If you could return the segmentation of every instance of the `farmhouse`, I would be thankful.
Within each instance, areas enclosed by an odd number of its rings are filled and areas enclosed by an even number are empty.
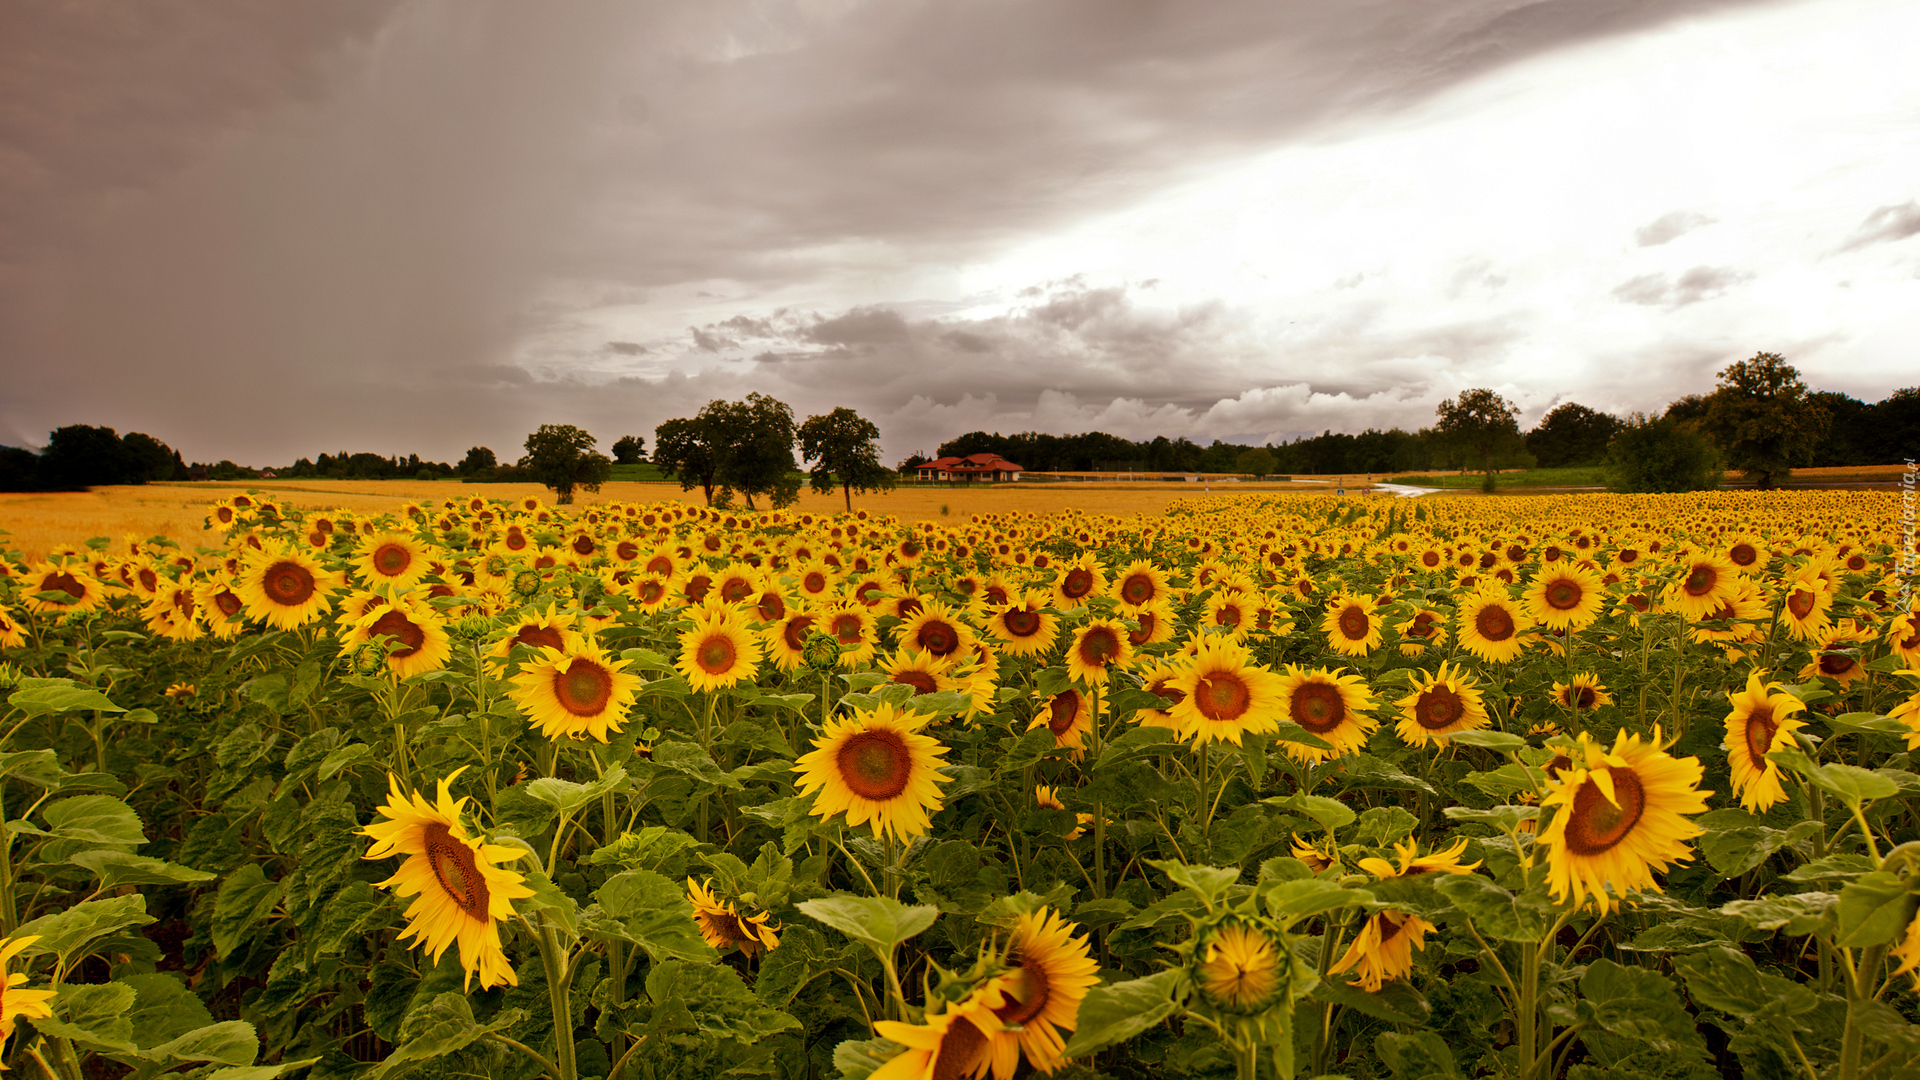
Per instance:
[[[924,481],[984,480],[995,481],[1017,481],[1024,468],[993,453],[978,453],[962,457],[948,456],[916,466],[917,478]]]

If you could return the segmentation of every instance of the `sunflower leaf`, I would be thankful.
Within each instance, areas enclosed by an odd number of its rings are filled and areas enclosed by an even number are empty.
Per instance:
[[[1449,734],[1445,738],[1457,744],[1488,748],[1504,753],[1515,751],[1527,746],[1525,739],[1518,735],[1486,729],[1470,729]]]
[[[1263,803],[1280,807],[1311,818],[1325,830],[1330,833],[1353,822],[1357,816],[1353,810],[1338,800],[1322,796],[1293,794],[1263,799]]]
[[[582,784],[551,777],[542,777],[523,784],[527,794],[540,801],[553,806],[562,813],[571,815],[582,808],[598,801],[602,795],[619,790],[628,783],[628,776],[623,767],[615,766],[593,783]]]
[[[136,894],[89,901],[34,920],[19,927],[14,936],[16,940],[30,935],[39,938],[21,951],[21,957],[52,954],[71,959],[85,945],[107,935],[124,929],[151,924],[157,920],[146,913],[146,897]]]
[[[65,861],[89,870],[100,880],[99,891],[106,892],[122,885],[147,885],[188,884],[213,880],[217,875],[151,858],[114,850],[96,849],[75,854]]]
[[[940,914],[936,906],[908,906],[886,897],[871,898],[840,893],[798,904],[801,912],[869,948],[885,962],[898,945],[930,927]]]
[[[1226,889],[1238,882],[1242,872],[1239,867],[1219,868],[1201,865],[1191,865],[1175,860],[1149,860],[1145,862],[1166,874],[1175,885],[1191,890],[1209,901],[1216,899],[1225,893]]]
[[[78,686],[68,679],[33,680],[37,685],[24,685],[9,696],[8,704],[13,708],[21,711],[27,719],[49,715],[87,710],[118,713],[127,711],[94,687]]]
[[[1859,948],[1891,942],[1912,920],[1914,903],[1905,881],[1897,875],[1884,871],[1875,871],[1861,876],[1841,888],[1837,907],[1838,932],[1835,943],[1844,948]]]
[[[1130,1039],[1157,1025],[1175,1012],[1186,989],[1186,971],[1182,968],[1173,968],[1153,975],[1114,984],[1092,987],[1081,1002],[1077,1028],[1064,1049],[1064,1056],[1070,1058],[1084,1057],[1098,1050]]]
[[[1431,1007],[1426,998],[1403,979],[1384,984],[1379,991],[1370,993],[1349,982],[1334,978],[1320,980],[1310,995],[1311,999],[1355,1010],[1365,1015],[1404,1025],[1424,1025],[1431,1015]]]

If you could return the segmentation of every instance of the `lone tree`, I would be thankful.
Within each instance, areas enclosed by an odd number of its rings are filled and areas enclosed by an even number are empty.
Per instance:
[[[846,508],[851,511],[851,494],[855,489],[865,493],[890,490],[895,486],[897,473],[879,463],[877,442],[880,434],[878,427],[847,407],[838,407],[828,414],[811,416],[797,430],[802,460],[814,463],[809,475],[811,487],[817,493],[829,495],[837,482],[843,491]]]
[[[645,460],[645,441],[643,437],[628,435],[616,440],[612,446],[615,464],[628,465],[639,464]]]
[[[595,451],[597,440],[587,432],[573,425],[542,425],[525,442],[526,453],[517,464],[528,476],[553,490],[560,504],[571,504],[576,486],[596,493],[611,476],[611,460]]]
[[[1240,472],[1253,475],[1257,479],[1263,479],[1277,470],[1277,460],[1271,452],[1263,447],[1256,447],[1240,453],[1236,459],[1236,467]]]
[[[1707,399],[1703,426],[1725,452],[1730,466],[1738,469],[1761,490],[1773,489],[1797,465],[1808,465],[1828,430],[1831,415],[1813,399],[1797,371],[1778,354],[1762,352],[1747,360],[1738,362],[1720,370],[1717,389]]]
[[[1667,493],[1714,489],[1719,486],[1723,468],[1720,452],[1694,423],[1681,421],[1670,416],[1652,417],[1634,413],[1610,442],[1605,471],[1608,489],[1617,492],[1644,493]]]
[[[1464,391],[1454,400],[1441,402],[1437,407],[1439,421],[1433,429],[1436,434],[1468,451],[1478,453],[1483,461],[1484,479],[1481,490],[1491,494],[1495,489],[1494,454],[1518,440],[1517,408],[1490,388],[1477,388]]]
[[[1526,446],[1542,467],[1592,464],[1606,458],[1609,442],[1623,425],[1618,418],[1574,402],[1566,402],[1549,411],[1525,437]]]
[[[489,448],[482,446],[475,446],[470,449],[457,467],[459,474],[468,477],[491,476],[496,469],[498,464],[495,453]]]
[[[656,429],[654,464],[679,480],[684,491],[700,485],[709,505],[715,505],[716,489],[723,505],[735,490],[746,497],[748,509],[755,509],[754,496],[764,496],[775,509],[796,503],[801,483],[792,452],[796,434],[790,406],[755,391],[742,402],[710,401],[694,418],[669,420]]]

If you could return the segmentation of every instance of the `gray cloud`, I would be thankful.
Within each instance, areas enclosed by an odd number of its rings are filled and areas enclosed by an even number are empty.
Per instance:
[[[1638,245],[1644,247],[1664,245],[1684,234],[1714,223],[1718,219],[1690,210],[1677,210],[1668,213],[1635,230],[1634,236]]]
[[[625,341],[608,341],[605,346],[606,350],[615,354],[631,356],[645,354],[648,350],[645,346],[635,342]]]
[[[1897,241],[1920,233],[1920,202],[1909,200],[1903,204],[1883,206],[1872,211],[1840,250],[1851,250],[1876,243]]]
[[[1667,274],[1657,273],[1638,276],[1620,284],[1612,291],[1612,295],[1623,302],[1647,306],[1663,306],[1669,309],[1675,309],[1716,297],[1728,289],[1753,277],[1750,273],[1723,267],[1698,266],[1685,271],[1676,279],[1670,279]]]

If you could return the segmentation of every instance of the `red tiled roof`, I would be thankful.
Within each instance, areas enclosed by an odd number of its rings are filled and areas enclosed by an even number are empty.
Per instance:
[[[941,458],[918,466],[917,470],[927,470],[947,472],[987,472],[992,471],[1015,472],[1024,471],[1022,466],[1008,461],[998,455],[990,453],[977,453],[964,458],[951,456]]]

